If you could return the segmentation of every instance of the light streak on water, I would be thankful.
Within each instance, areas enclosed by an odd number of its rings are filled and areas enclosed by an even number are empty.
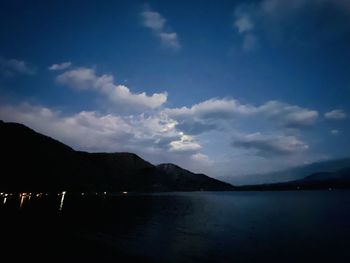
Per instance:
[[[66,191],[63,191],[62,194],[60,204],[59,211],[62,211],[64,202],[64,198],[65,198]]]

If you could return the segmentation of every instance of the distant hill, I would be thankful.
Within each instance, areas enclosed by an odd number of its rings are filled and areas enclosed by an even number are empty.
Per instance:
[[[207,189],[208,190],[222,189],[231,190],[235,189],[230,185],[221,181],[214,179],[203,174],[196,174],[182,168],[174,164],[168,163],[166,164],[161,164],[157,166],[157,169],[162,176],[158,180],[165,185],[174,185],[177,189],[174,190],[184,190],[188,189],[189,190],[196,187],[203,190]]]
[[[322,161],[309,164],[280,171],[270,173],[246,175],[232,179],[232,183],[239,185],[254,184],[267,184],[272,183],[287,182],[302,179],[312,174],[324,172],[331,173],[350,166],[350,158],[343,158],[332,160]]]
[[[239,190],[299,190],[323,189],[350,189],[350,167],[346,167],[341,169],[334,172],[322,172],[314,173],[301,179],[287,182],[275,183],[268,184],[248,185],[238,187]]]
[[[312,174],[304,178],[299,180],[293,181],[291,181],[295,183],[306,184],[319,184],[326,185],[326,184],[330,187],[334,186],[335,187],[343,186],[345,185],[349,185],[350,187],[350,165],[349,167],[343,168],[334,172],[321,172]]]
[[[156,166],[144,160],[135,154],[131,153],[91,153],[76,151],[60,142],[47,136],[41,134],[21,124],[15,123],[7,123],[0,121],[1,168],[0,183],[0,190],[19,191],[60,191],[64,190],[75,191],[185,191],[208,190],[231,190],[235,188],[231,185],[201,174],[193,173],[173,164],[164,164]]]

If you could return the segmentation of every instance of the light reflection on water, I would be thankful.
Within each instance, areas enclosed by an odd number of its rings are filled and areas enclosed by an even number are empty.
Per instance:
[[[60,203],[59,211],[62,211],[64,202],[65,194],[66,196],[66,191],[63,191],[62,194],[61,198]]]
[[[49,198],[49,194],[47,193],[28,193],[24,192],[22,193],[1,193],[0,196],[0,205],[4,206],[10,203],[13,205],[14,204],[18,204],[16,205],[19,209],[23,209],[25,207],[32,201],[44,200]],[[62,211],[64,205],[65,195],[68,193],[65,191],[62,192],[57,195],[61,197],[57,201],[59,205],[57,210]]]
[[[20,210],[28,205],[33,201],[33,203],[37,204],[36,201],[43,200],[41,201],[56,200],[57,204],[57,210],[62,212],[68,192],[67,191],[63,191],[58,193],[45,193],[41,192],[37,193],[26,192],[16,193],[8,193],[0,192],[0,205],[7,205],[10,201],[11,205],[17,206]],[[88,194],[86,193],[73,193],[73,196],[85,196],[85,195],[89,197],[94,196],[101,196],[105,199],[109,193],[105,192],[98,193],[98,192]]]
[[[329,262],[350,262],[350,261],[338,261],[331,257],[343,258],[347,255],[350,232],[350,191],[319,191],[291,192],[276,192],[170,193],[146,195],[104,195],[73,193],[64,192],[39,196],[32,194],[31,201],[27,195],[8,196],[6,204],[0,201],[0,208],[13,206],[13,210],[7,209],[3,211],[20,215],[20,220],[26,217],[36,223],[37,218],[48,218],[57,225],[61,225],[69,233],[76,230],[86,232],[88,236],[119,249],[131,255],[136,254],[163,262],[260,262],[278,258],[290,258],[289,262],[300,262],[300,258],[305,259],[312,255],[310,262],[317,262],[314,257],[318,259],[329,258]],[[22,211],[18,211],[18,206],[22,206]]]

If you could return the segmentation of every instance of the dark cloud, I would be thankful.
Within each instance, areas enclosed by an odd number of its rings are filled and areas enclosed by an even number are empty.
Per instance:
[[[22,60],[14,59],[7,59],[0,57],[0,71],[3,75],[8,76],[12,76],[16,74],[30,75],[34,75],[36,72],[35,68],[31,66],[26,62]]]
[[[266,135],[259,133],[253,133],[255,134],[241,135],[235,136],[233,139],[232,146],[246,149],[251,150],[257,155],[265,157],[272,157],[282,155],[288,155],[300,152],[308,149],[308,145],[293,136],[282,136]]]

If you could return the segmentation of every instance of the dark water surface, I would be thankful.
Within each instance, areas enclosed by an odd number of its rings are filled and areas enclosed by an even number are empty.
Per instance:
[[[124,262],[128,261],[137,262],[350,262],[350,191],[277,191],[275,192],[212,192],[174,193],[142,195],[88,196],[73,195],[68,193],[63,197],[55,195],[21,198],[17,195],[0,198],[1,234],[2,244],[0,249],[2,258],[9,256],[12,261],[34,259],[38,262]]]

